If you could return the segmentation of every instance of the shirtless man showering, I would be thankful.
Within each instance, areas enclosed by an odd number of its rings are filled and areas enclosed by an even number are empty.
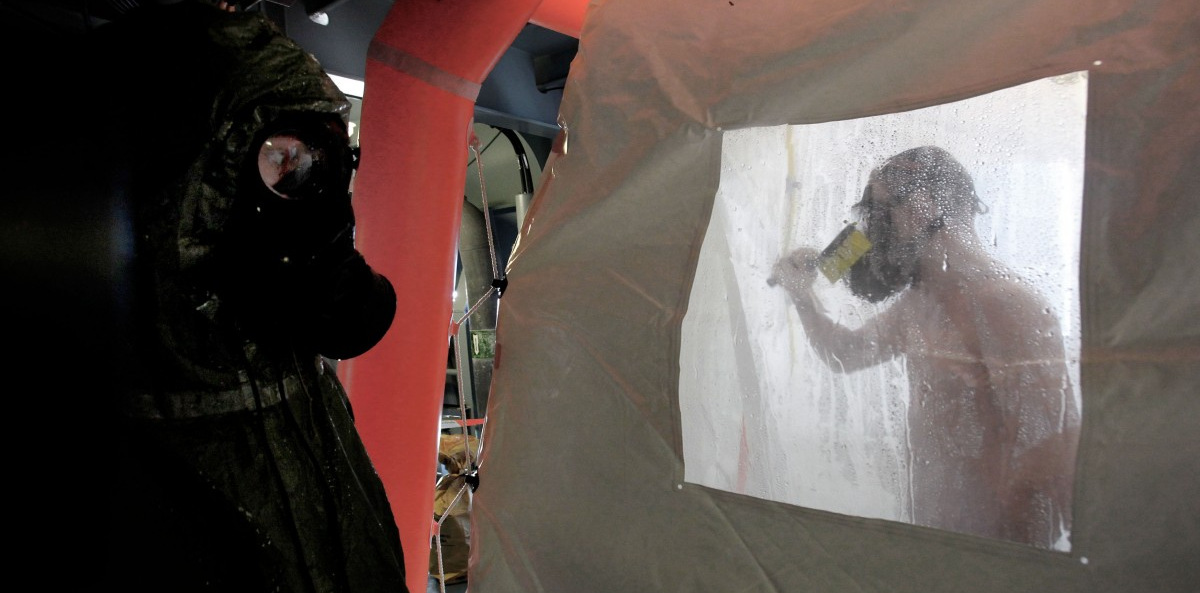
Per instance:
[[[890,307],[855,330],[831,321],[810,289],[816,275],[819,252],[803,247],[778,260],[772,280],[787,291],[812,346],[833,370],[846,373],[903,356],[910,384],[908,423],[911,447],[912,521],[917,524],[1051,548],[1070,529],[1073,474],[1080,419],[1067,369],[1058,321],[1048,306],[1013,273],[985,252],[974,229],[975,215],[982,211],[971,176],[946,150],[928,145],[897,154],[871,173],[862,201],[856,205],[872,247],[848,272],[852,292],[874,303],[892,297]]]

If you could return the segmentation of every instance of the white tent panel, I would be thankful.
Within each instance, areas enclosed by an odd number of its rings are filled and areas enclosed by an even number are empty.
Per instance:
[[[908,384],[904,361],[901,357],[853,372],[823,362],[808,344],[785,291],[767,286],[775,261],[798,246],[822,248],[850,220],[860,221],[852,206],[860,200],[871,170],[892,155],[916,146],[937,145],[954,154],[972,175],[981,204],[974,221],[983,249],[1003,267],[997,273],[1019,281],[1049,306],[1026,315],[1053,315],[1066,354],[1064,387],[1059,396],[1073,398],[1055,408],[1078,410],[1079,307],[1078,272],[1086,108],[1086,71],[1036,81],[965,100],[900,113],[828,123],[736,130],[723,135],[721,180],[683,323],[679,382],[686,481],[770,500],[860,516],[944,526],[933,517],[914,518]],[[817,285],[832,319],[853,328],[888,308],[894,298],[876,305],[853,296],[843,283]],[[1042,541],[1041,547],[1069,548],[1064,534],[1062,541]]]

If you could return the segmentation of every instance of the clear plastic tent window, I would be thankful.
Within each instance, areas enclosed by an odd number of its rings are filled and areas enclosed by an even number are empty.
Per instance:
[[[682,330],[679,390],[686,481],[723,491],[849,515],[898,521],[1058,550],[1070,550],[1071,500],[1080,415],[1079,372],[1080,333],[1078,276],[1087,92],[1087,73],[1081,72],[1020,85],[966,100],[907,112],[820,124],[747,129],[724,134],[720,185],[703,245]]]

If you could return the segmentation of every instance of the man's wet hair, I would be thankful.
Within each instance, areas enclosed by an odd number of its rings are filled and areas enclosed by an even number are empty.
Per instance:
[[[892,215],[893,209],[904,204],[912,194],[923,190],[928,192],[936,210],[924,234],[928,237],[943,230],[950,223],[970,221],[974,214],[986,211],[976,193],[972,179],[965,169],[948,151],[936,146],[923,146],[904,151],[890,158],[872,173],[861,200],[853,207],[866,223],[866,234],[873,247],[850,268],[848,276],[849,286],[854,294],[871,302],[879,302],[918,282],[920,273],[919,268],[906,268],[886,254],[910,248],[909,240],[896,237]],[[886,192],[876,191],[877,184],[887,188]]]
[[[950,220],[966,220],[975,214],[985,212],[986,208],[977,195],[973,181],[963,165],[946,150],[936,146],[922,146],[904,151],[892,157],[872,172],[862,198],[854,207],[869,223],[872,218],[877,218],[895,206],[904,203],[913,193],[924,190],[928,191],[939,214],[934,223],[940,227]],[[874,187],[877,182],[888,188],[891,199],[876,195]]]

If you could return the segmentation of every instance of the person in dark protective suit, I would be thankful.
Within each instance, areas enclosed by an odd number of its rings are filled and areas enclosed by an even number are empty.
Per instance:
[[[133,229],[130,307],[133,363],[125,374],[113,411],[121,433],[111,492],[111,522],[107,577],[114,590],[355,592],[406,591],[399,537],[383,487],[355,429],[350,405],[329,361],[363,354],[383,337],[395,314],[395,294],[388,280],[371,269],[353,245],[354,218],[348,188],[357,159],[345,135],[349,104],[311,57],[259,14],[231,14],[197,2],[147,8],[92,33],[93,82],[103,132],[128,200]]]

